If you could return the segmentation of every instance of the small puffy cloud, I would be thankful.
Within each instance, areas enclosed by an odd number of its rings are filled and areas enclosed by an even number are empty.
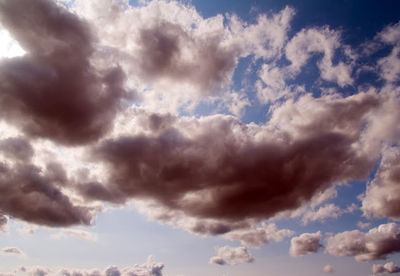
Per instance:
[[[374,275],[381,274],[390,274],[399,273],[400,271],[400,267],[396,265],[392,262],[389,262],[383,265],[379,264],[374,264],[372,267],[372,272]]]
[[[291,256],[296,257],[307,255],[312,253],[316,253],[322,245],[321,245],[320,241],[322,237],[322,235],[320,231],[319,231],[315,233],[304,233],[299,236],[295,237],[291,239],[291,243],[289,253]]]
[[[323,272],[328,273],[334,273],[335,271],[333,267],[334,266],[332,266],[328,264],[329,265],[325,265],[323,268]]]
[[[250,263],[254,262],[254,260],[253,256],[249,253],[245,247],[235,247],[226,246],[218,248],[217,252],[217,256],[212,257],[209,262],[210,264],[227,265],[235,265],[243,263]]]
[[[62,229],[59,233],[51,235],[51,238],[54,239],[59,239],[69,237],[74,237],[79,239],[86,240],[92,242],[97,242],[97,235],[93,233],[87,231],[76,229]]]
[[[359,230],[347,231],[337,234],[328,238],[326,242],[326,252],[335,256],[354,256],[357,261],[371,261],[380,259],[384,259],[389,255],[400,251],[400,225],[393,223],[386,224],[383,224],[375,228],[370,229],[367,233],[360,232]]]
[[[2,250],[3,255],[11,255],[18,256],[22,257],[26,255],[25,254],[23,251],[16,247],[6,247],[2,249]]]
[[[142,264],[136,264],[132,266],[120,269],[116,266],[111,266],[107,267],[104,271],[98,269],[84,270],[62,269],[58,272],[63,276],[161,276],[163,275],[162,271],[165,265],[161,263],[155,263],[152,256],[149,256],[146,262]]]
[[[259,226],[254,226],[250,228],[240,229],[232,231],[224,235],[224,237],[231,240],[235,240],[239,241],[244,245],[250,247],[257,248],[264,244],[271,242],[279,242],[283,241],[287,237],[293,236],[294,232],[287,229],[278,229],[274,223],[269,224],[263,223]]]

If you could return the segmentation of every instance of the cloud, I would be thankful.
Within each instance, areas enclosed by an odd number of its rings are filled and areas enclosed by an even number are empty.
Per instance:
[[[283,214],[302,214],[305,222],[338,216],[345,211],[332,204],[316,207],[337,194],[332,188],[339,184],[368,178],[384,147],[398,141],[399,102],[391,80],[381,88],[361,90],[349,97],[332,91],[317,98],[301,85],[290,85],[316,54],[322,79],[342,87],[353,84],[352,74],[354,63],[352,52],[340,40],[340,33],[327,27],[303,29],[289,39],[290,22],[295,12],[290,6],[270,15],[260,14],[252,24],[243,21],[234,15],[220,15],[204,19],[191,5],[173,1],[151,1],[133,8],[122,1],[73,1],[74,14],[50,0],[0,0],[0,17],[1,23],[27,52],[24,56],[1,59],[0,64],[0,106],[1,126],[6,125],[0,140],[0,196],[0,209],[3,213],[31,223],[57,227],[91,224],[97,210],[93,204],[108,203],[119,205],[135,200],[158,206],[145,211],[150,217],[203,236],[220,235],[253,247],[292,235],[292,231],[261,222]],[[243,123],[238,118],[226,115],[194,116],[178,116],[203,101],[225,108],[238,115],[251,103],[244,88],[233,92],[232,79],[240,58],[251,57],[261,89],[266,93],[276,93],[276,100],[284,93],[297,95],[270,104],[267,123]],[[382,157],[382,165],[363,198],[362,211],[375,216],[396,218],[395,197],[388,200],[387,191],[395,188],[386,178],[386,164],[393,163],[389,157]],[[381,33],[381,40],[396,47],[396,24]],[[22,19],[15,15],[26,9],[32,11]],[[385,65],[383,61],[376,65],[383,73]],[[128,91],[133,91],[137,98],[129,98]],[[343,58],[336,62],[337,53]],[[282,60],[289,65],[281,67]]]
[[[260,227],[252,226],[254,227],[248,228],[235,230],[228,233],[222,236],[230,240],[236,240],[240,241],[244,245],[250,247],[257,248],[264,244],[271,242],[279,242],[283,241],[287,237],[293,236],[294,232],[287,229],[278,229],[274,223],[268,224],[262,223]]]
[[[286,49],[286,57],[291,63],[291,67],[294,73],[297,74],[310,58],[312,53],[323,53],[323,57],[318,63],[318,67],[321,72],[321,78],[328,81],[335,82],[340,86],[343,87],[347,85],[351,85],[353,82],[351,75],[352,66],[341,61],[335,65],[333,63],[333,58],[336,50],[343,45],[340,44],[340,33],[330,29],[327,27],[322,28],[317,28],[303,29],[292,38],[288,43]]]
[[[366,234],[357,230],[343,232],[330,237],[326,240],[326,252],[335,256],[354,256],[357,261],[371,261],[380,259],[384,259],[389,255],[400,251],[400,225],[393,223],[386,224],[383,224],[375,228],[370,229]]]
[[[368,184],[367,189],[362,199],[362,205],[361,209],[366,217],[376,217],[378,218],[389,217],[397,220],[400,219],[400,188],[398,184],[400,179],[400,167],[399,163],[400,159],[400,147],[391,147],[386,149],[382,153],[382,158],[378,169],[373,180]]]
[[[336,270],[332,267],[334,266],[332,266],[328,264],[327,266],[326,264],[323,268],[323,272],[328,273],[334,273],[335,271]]]
[[[372,267],[372,271],[374,275],[377,274],[388,274],[399,273],[400,271],[400,267],[399,267],[392,262],[389,262],[383,265],[378,264],[374,264]]]
[[[212,257],[209,262],[210,264],[227,265],[235,265],[243,263],[250,263],[254,262],[254,260],[253,256],[249,253],[245,247],[233,247],[226,246],[218,248],[217,252],[217,256]]]
[[[88,241],[93,242],[97,242],[97,235],[87,231],[75,229],[62,229],[59,233],[51,235],[51,238],[55,239],[59,239],[69,237],[69,236],[74,237],[79,239]]]
[[[20,138],[8,138],[10,139],[0,140],[0,157],[6,158],[4,162],[0,158],[0,188],[2,192],[0,195],[0,210],[5,213],[28,222],[50,226],[67,226],[77,224],[82,224],[89,225],[93,219],[96,211],[91,207],[82,206],[72,201],[67,194],[62,191],[62,187],[67,187],[69,182],[64,169],[57,163],[47,162],[44,168],[38,166],[32,163],[33,149],[28,140]]]
[[[137,7],[128,6],[121,2],[99,1],[74,1],[73,8],[78,14],[93,23],[93,27],[97,33],[104,50],[96,54],[98,63],[106,64],[117,61],[129,76],[128,82],[138,91],[141,104],[152,110],[166,110],[176,113],[182,108],[191,111],[203,100],[224,102],[226,98],[234,97],[235,93],[229,92],[234,72],[240,58],[252,56],[256,59],[267,59],[279,57],[286,42],[291,20],[295,12],[292,7],[286,7],[279,12],[272,14],[260,14],[253,25],[243,21],[235,15],[229,14],[203,18],[192,5],[176,1],[149,1]]]
[[[21,250],[19,248],[13,247],[6,247],[2,249],[3,256],[4,255],[10,255],[21,256],[21,257],[25,256],[25,253]]]
[[[2,92],[0,97],[1,117],[20,128],[29,136],[50,138],[60,143],[74,145],[94,141],[104,134],[110,127],[113,119],[119,107],[120,100],[126,95],[123,86],[124,75],[119,67],[110,68],[105,72],[101,72],[92,66],[89,59],[93,51],[93,38],[87,25],[71,13],[49,0],[30,1],[26,0],[0,1],[0,21],[29,54],[19,57],[0,60],[0,88]],[[22,10],[31,10],[24,18],[16,19]]]
[[[333,204],[325,204],[327,205],[321,207],[317,210],[316,211],[312,210],[309,210],[303,215],[302,220],[303,223],[306,224],[311,221],[317,221],[324,220],[327,218],[338,218],[344,211],[337,206]]]
[[[365,178],[372,167],[373,161],[370,154],[364,155],[357,151],[362,126],[367,119],[369,112],[379,105],[379,99],[374,93],[363,93],[349,97],[327,96],[316,99],[307,94],[296,101],[289,101],[275,109],[270,122],[265,125],[246,125],[231,116],[218,115],[201,118],[175,118],[165,117],[161,121],[170,122],[157,131],[142,122],[135,124],[136,134],[118,133],[114,138],[106,139],[93,149],[91,156],[93,160],[100,160],[105,167],[104,171],[109,173],[104,182],[92,186],[90,192],[82,188],[82,195],[88,198],[118,202],[122,202],[131,198],[152,200],[172,210],[182,210],[186,215],[199,218],[240,221],[248,218],[259,219],[270,218],[282,211],[295,209],[309,201],[315,194],[330,187],[333,183]],[[295,114],[304,114],[303,119],[296,119]],[[128,130],[128,126],[121,125],[121,129]]]
[[[312,253],[316,253],[322,245],[321,246],[320,241],[322,237],[322,235],[320,231],[319,231],[315,233],[304,233],[297,237],[292,238],[289,252],[291,256],[296,257],[307,255]]]

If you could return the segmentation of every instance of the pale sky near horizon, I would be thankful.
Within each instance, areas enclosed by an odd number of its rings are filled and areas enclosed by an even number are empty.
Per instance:
[[[0,0],[0,276],[215,276],[289,276],[314,276],[329,275],[354,276],[400,274],[400,15],[399,1],[311,0],[218,1],[112,0]]]

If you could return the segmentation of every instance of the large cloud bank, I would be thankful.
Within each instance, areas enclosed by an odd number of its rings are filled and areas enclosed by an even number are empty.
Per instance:
[[[315,208],[331,195],[332,187],[355,180],[367,181],[376,164],[380,161],[378,171],[361,198],[364,216],[400,218],[398,180],[400,102],[399,97],[399,23],[385,28],[373,39],[376,44],[391,48],[390,55],[376,60],[374,71],[383,84],[378,87],[366,82],[352,90],[362,69],[356,60],[360,54],[341,41],[341,33],[326,27],[304,28],[289,38],[290,22],[296,12],[289,6],[274,14],[260,14],[252,25],[233,15],[204,18],[191,6],[173,1],[151,1],[133,8],[122,1],[74,1],[69,11],[62,3],[48,0],[0,0],[0,31],[6,30],[25,53],[19,56],[3,56],[0,61],[0,230],[5,231],[8,215],[35,224],[57,227],[91,224],[103,203],[124,204],[134,201],[142,212],[153,218],[201,235],[222,235],[227,239],[241,241],[243,245],[257,247],[271,241],[281,241],[295,233],[262,221],[299,210],[308,204]],[[394,223],[364,232],[355,231],[342,233],[328,239],[327,253],[342,256],[354,256],[359,260],[375,260],[399,250],[393,242],[390,248],[380,241],[390,239],[389,234],[398,231]],[[234,89],[234,74],[239,63],[245,56],[262,65],[253,69],[255,99],[250,100],[245,89]],[[292,239],[292,256],[300,256],[319,250],[319,233],[303,235]],[[312,93],[304,83],[297,83],[304,67],[314,61],[317,57],[319,93]],[[303,214],[303,223],[337,217],[345,212],[332,204]],[[244,123],[240,117],[255,101],[265,107],[266,123]],[[197,108],[209,104],[215,115],[195,116]],[[351,93],[338,93],[348,87]],[[338,249],[336,243],[345,243]],[[22,12],[27,16],[16,16]]]

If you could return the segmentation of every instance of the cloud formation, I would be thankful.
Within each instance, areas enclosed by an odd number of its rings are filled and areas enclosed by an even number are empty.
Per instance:
[[[280,212],[297,208],[310,200],[315,194],[328,188],[332,183],[365,178],[373,163],[369,155],[363,155],[355,150],[359,143],[361,127],[368,117],[369,112],[379,105],[380,100],[375,93],[363,93],[349,97],[327,96],[316,99],[307,94],[296,101],[288,101],[275,110],[270,122],[266,125],[245,125],[233,117],[220,115],[210,116],[198,119],[186,118],[174,118],[158,115],[162,129],[155,129],[146,123],[138,121],[136,126],[137,135],[121,133],[110,139],[105,140],[93,149],[91,156],[95,160],[101,160],[109,174],[105,183],[100,183],[91,186],[90,192],[82,186],[81,191],[84,197],[115,202],[124,201],[130,198],[151,199],[170,209],[183,211],[187,215],[192,217],[239,221],[249,218],[260,219],[270,218]],[[309,119],[296,121],[293,113],[303,113]],[[130,126],[124,126],[125,131]]]
[[[253,256],[249,253],[245,247],[235,247],[226,246],[218,248],[217,252],[217,256],[212,257],[209,262],[210,264],[225,265],[235,265],[243,263],[250,263],[254,262],[254,260]]]
[[[322,246],[320,242],[322,237],[322,235],[320,231],[319,231],[315,233],[304,233],[299,236],[295,237],[291,239],[289,254],[294,257],[298,257],[306,255],[313,253],[316,253],[320,248]]]
[[[270,15],[260,14],[252,25],[231,14],[204,19],[193,6],[173,1],[151,1],[133,8],[122,1],[97,1],[75,0],[71,7],[74,13],[49,0],[0,0],[0,21],[27,53],[23,56],[0,59],[0,123],[6,125],[0,140],[0,229],[4,229],[8,215],[31,223],[59,227],[81,224],[89,226],[96,215],[92,203],[124,204],[136,200],[152,206],[143,211],[150,217],[203,236],[218,235],[250,247],[256,247],[291,236],[293,232],[262,221],[300,210],[303,222],[335,218],[346,212],[333,204],[317,207],[326,200],[336,195],[335,185],[355,180],[367,180],[377,160],[382,156],[380,167],[362,199],[362,210],[366,216],[398,218],[397,179],[398,150],[395,145],[399,136],[398,121],[400,117],[398,91],[394,89],[397,80],[398,24],[386,28],[375,38],[394,48],[390,55],[377,61],[376,69],[386,86],[380,88],[360,87],[351,95],[335,91],[354,84],[355,56],[350,48],[342,43],[340,33],[328,27],[305,28],[288,38],[290,23],[295,11],[290,6]],[[271,103],[265,110],[268,120],[264,123],[243,123],[238,117],[226,115],[182,116],[207,100],[218,106],[231,105],[231,112],[239,114],[249,105]],[[233,77],[240,59],[250,57],[256,85],[258,98],[250,101],[244,88],[232,93]],[[316,85],[323,81],[329,85],[321,95],[308,91],[303,83],[293,84],[314,56],[317,60],[318,75]],[[301,256],[318,250],[320,237],[319,232],[292,238],[291,255]],[[55,147],[56,157],[63,160],[66,152],[74,161],[59,162],[42,153]],[[94,240],[88,233],[64,230],[61,235],[72,235]],[[381,258],[387,253],[366,249],[367,259]],[[344,252],[331,245],[328,251],[335,255],[360,254]],[[24,9],[31,11],[22,19],[17,16]],[[135,99],[129,98],[128,91],[135,91]],[[357,237],[370,235],[355,231]]]
[[[7,122],[15,125],[22,130],[29,136],[50,138],[60,143],[74,145],[96,140],[108,130],[119,107],[120,99],[126,95],[123,86],[124,74],[118,67],[110,68],[105,72],[98,71],[90,64],[90,57],[93,51],[93,39],[88,26],[74,15],[49,0],[28,1],[24,0],[0,1],[0,20],[3,25],[29,54],[19,57],[0,60],[0,88],[2,92],[0,96],[0,115],[2,119],[7,118]],[[21,10],[30,10],[22,19],[18,15]]]
[[[326,252],[335,256],[354,256],[356,260],[361,262],[370,261],[381,259],[385,259],[389,255],[400,251],[400,225],[393,223],[386,224],[383,224],[375,228],[370,229],[367,233],[360,232],[360,230],[346,231],[327,238],[326,243]]]
[[[34,151],[29,141],[23,138],[8,138],[0,141],[0,158],[3,157],[6,161],[0,160],[0,188],[2,192],[0,195],[0,210],[5,213],[25,221],[43,225],[54,226],[67,226],[77,224],[82,224],[89,225],[94,217],[94,211],[92,208],[75,204],[61,189],[69,184],[64,169],[59,164],[48,161],[44,169],[32,163]]]

